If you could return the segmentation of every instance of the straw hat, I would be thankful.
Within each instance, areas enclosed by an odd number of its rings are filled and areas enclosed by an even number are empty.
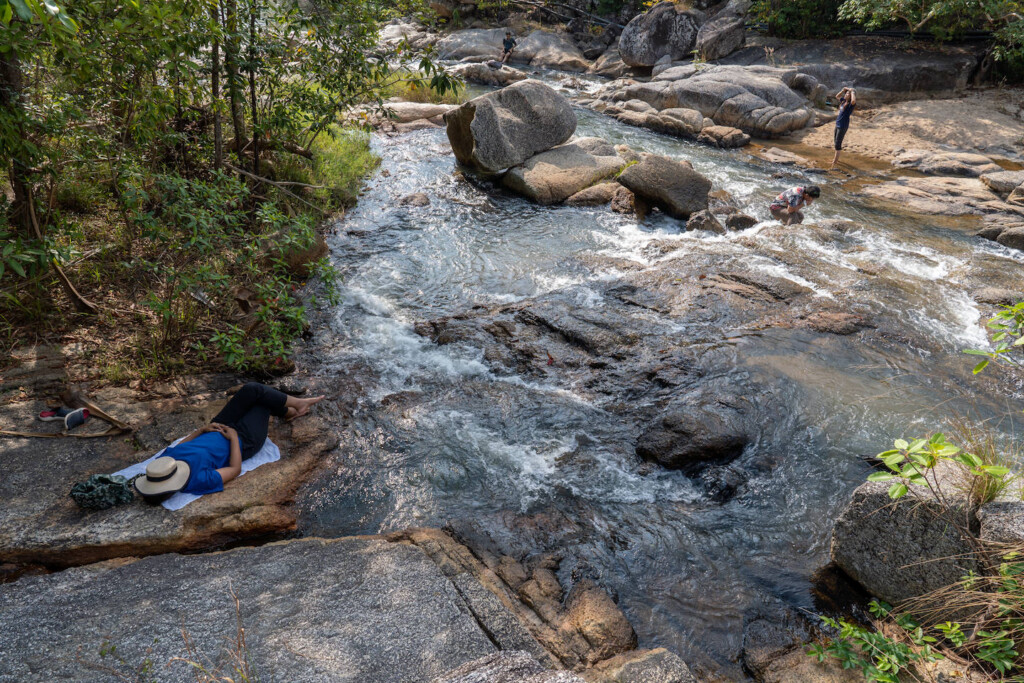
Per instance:
[[[134,484],[139,493],[146,497],[161,496],[179,491],[187,484],[190,476],[190,468],[187,462],[177,460],[168,456],[163,456],[155,459],[147,465],[145,475],[135,479]]]

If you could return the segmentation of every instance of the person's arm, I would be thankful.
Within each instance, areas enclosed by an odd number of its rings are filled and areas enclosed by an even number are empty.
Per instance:
[[[237,433],[235,429],[224,425],[214,424],[213,427],[228,439],[230,447],[229,463],[227,467],[217,469],[218,474],[220,474],[224,484],[226,484],[241,473],[241,452]]]
[[[798,195],[796,201],[791,200],[787,202],[787,212],[791,214],[799,211],[803,207],[804,203],[804,198],[802,194]]]
[[[850,90],[849,93],[850,100],[850,104],[854,106],[856,105],[856,94],[854,90]]]

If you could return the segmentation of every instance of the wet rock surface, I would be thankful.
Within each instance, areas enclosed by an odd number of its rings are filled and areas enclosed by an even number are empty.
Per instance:
[[[462,163],[473,168],[492,173],[520,164],[536,154],[547,150],[568,140],[576,129],[576,117],[568,100],[543,83],[527,80],[476,98],[445,115],[448,136],[455,156]]]
[[[674,217],[687,219],[692,214],[707,208],[711,182],[692,168],[687,162],[681,162],[658,155],[647,155],[636,164],[630,166],[619,175],[618,181],[634,193]]]
[[[436,679],[433,683],[584,683],[584,679],[572,673],[551,671],[542,666],[527,653],[518,651],[495,653],[469,663]]]

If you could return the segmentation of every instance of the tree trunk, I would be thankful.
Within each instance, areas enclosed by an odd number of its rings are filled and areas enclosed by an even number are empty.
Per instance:
[[[28,170],[31,166],[31,160],[24,158],[25,151],[20,143],[25,140],[23,99],[24,78],[19,58],[16,52],[12,50],[6,53],[0,53],[0,106],[9,120],[13,121],[18,140],[8,170],[9,178],[14,194],[14,200],[9,209],[9,224],[22,230],[25,236],[31,236],[32,226],[28,206],[30,198],[28,175]]]
[[[255,72],[256,10],[256,0],[252,0],[250,5],[249,48],[249,82],[253,136],[253,174],[260,176],[260,135],[258,127],[258,117]]]
[[[220,170],[223,162],[223,139],[219,107],[220,103],[220,44],[219,39],[214,39],[212,47],[212,67],[211,71],[212,109],[214,116],[214,148],[215,152],[214,165],[215,170]],[[211,6],[210,11],[212,23],[219,28],[219,13],[216,6]]]
[[[231,115],[236,140],[242,142],[246,141],[245,127],[241,107],[242,96],[240,90],[237,66],[238,62],[239,42],[237,19],[237,0],[226,0],[226,27],[228,34],[225,43],[225,64],[227,73]],[[242,144],[239,150],[246,145]]]

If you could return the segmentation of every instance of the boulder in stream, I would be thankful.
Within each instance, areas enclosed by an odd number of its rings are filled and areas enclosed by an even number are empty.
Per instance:
[[[889,483],[867,482],[857,488],[852,499],[835,523],[831,544],[831,560],[870,593],[894,605],[956,583],[969,572],[979,570],[971,544],[950,524],[939,518],[936,501],[911,495],[894,502],[888,496]]]
[[[701,210],[691,215],[686,224],[686,231],[694,231],[698,230],[711,232],[719,234],[726,234],[726,229],[716,217],[709,210]]]
[[[589,67],[588,72],[594,74],[614,79],[621,78],[630,73],[631,67],[625,63],[617,49],[609,49],[603,54]]]
[[[462,163],[474,169],[494,173],[520,164],[533,156],[568,140],[576,130],[577,119],[569,101],[545,84],[531,79],[473,99],[445,115],[447,134],[456,158]]]
[[[573,72],[584,72],[590,67],[590,63],[576,45],[564,35],[548,31],[536,30],[520,41],[512,55],[510,61],[526,63],[533,67],[541,67]]]
[[[642,458],[656,462],[669,469],[680,469],[693,474],[710,464],[727,463],[739,457],[749,441],[748,431],[740,413],[736,408],[716,400],[697,400],[675,405],[651,424],[642,434],[637,443],[637,454]]]
[[[996,240],[1000,244],[1004,246],[1020,250],[1024,250],[1024,226],[1005,229],[1001,231]]]
[[[1001,172],[1001,168],[985,155],[959,152],[938,152],[922,150],[909,150],[900,154],[892,160],[892,165],[898,168],[911,168],[927,175],[974,177]]]
[[[673,217],[687,219],[695,212],[708,208],[708,194],[713,186],[709,180],[694,170],[688,162],[681,162],[659,155],[649,154],[620,174],[619,182],[638,196],[657,206]]]
[[[660,2],[648,11],[633,18],[624,29],[619,40],[619,52],[625,64],[635,67],[652,67],[662,58],[668,56],[672,61],[690,57],[697,39],[698,28],[704,17],[703,12],[687,9],[683,3]]]
[[[600,138],[585,138],[553,148],[530,158],[523,165],[512,168],[503,176],[502,185],[542,205],[559,203],[599,181],[614,175],[627,164],[616,152],[613,146]]]
[[[527,653],[520,651],[501,651],[470,662],[436,679],[431,683],[587,683],[582,678],[570,672],[548,670]]]

